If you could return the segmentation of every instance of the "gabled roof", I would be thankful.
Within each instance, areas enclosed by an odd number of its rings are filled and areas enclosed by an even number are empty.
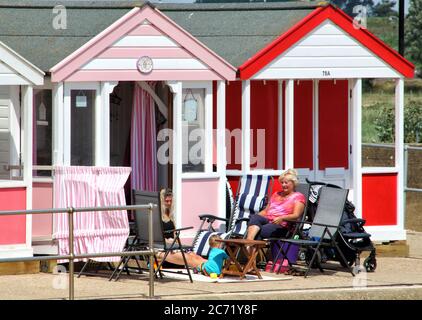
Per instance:
[[[0,0],[0,40],[15,50],[43,70],[47,71],[126,14],[135,7],[140,5],[143,1],[66,1],[67,29],[53,29],[52,24],[53,15],[52,8],[56,5],[64,3],[60,1],[46,1],[28,0],[24,1],[6,0]],[[189,4],[155,4],[160,11],[233,66],[239,66],[265,46],[313,11],[318,6],[313,2],[289,2],[276,3],[240,3],[206,4],[201,3]]]
[[[380,40],[366,29],[360,28],[354,26],[353,20],[341,10],[331,5],[327,6],[318,8],[257,53],[239,67],[239,74],[241,79],[250,79],[258,72],[264,68],[282,54],[292,47],[312,31],[324,22],[329,20],[335,24],[393,68],[405,77],[414,77],[414,65]]]
[[[16,52],[0,41],[0,84],[10,85],[21,84],[42,85],[44,82],[44,73],[35,66],[21,56]]]
[[[138,28],[145,26],[145,24],[153,26],[154,34],[153,38],[158,35],[158,38],[166,41],[166,45],[177,46],[183,49],[186,54],[201,68],[208,66],[207,70],[203,70],[206,74],[204,79],[217,80],[215,79],[235,80],[236,76],[236,68],[232,66],[167,17],[148,3],[139,8],[135,8],[115,22],[80,48],[71,54],[51,69],[52,77],[52,81],[63,81],[76,72],[85,73],[92,73],[96,71],[88,70],[79,70],[85,65],[100,55],[105,50],[114,45],[118,45],[121,40],[130,40],[130,46],[143,46],[142,42],[151,37],[147,36],[131,36],[131,32]],[[189,80],[195,80],[194,70],[187,72],[181,72]],[[161,80],[157,74],[159,71],[154,69],[150,75],[144,75],[145,78],[152,77],[156,77],[151,80]],[[117,75],[117,72],[107,72],[106,77],[112,77]],[[132,66],[133,59],[122,61]],[[128,80],[130,79],[115,78],[106,80]],[[143,34],[143,31],[137,31],[137,34]],[[127,72],[121,75],[122,77],[126,77]],[[132,75],[139,77],[139,72]],[[136,64],[134,63],[132,69],[136,69]],[[104,62],[100,59],[94,62]],[[164,77],[168,77],[168,74],[163,74]],[[173,65],[175,60],[170,61]],[[124,70],[128,67],[124,65]],[[193,78],[188,78],[191,74]],[[163,50],[159,48],[156,50]]]

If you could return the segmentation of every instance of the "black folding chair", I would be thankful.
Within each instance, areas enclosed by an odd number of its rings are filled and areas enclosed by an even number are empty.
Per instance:
[[[187,272],[190,282],[193,282],[184,252],[193,248],[190,246],[181,245],[180,235],[180,231],[191,229],[194,227],[189,227],[171,230],[164,232],[163,223],[160,212],[161,208],[160,201],[160,197],[158,192],[134,191],[134,204],[145,204],[152,203],[158,205],[153,210],[153,231],[154,251],[160,251],[164,252],[164,257],[159,264],[155,255],[154,257],[155,263],[158,265],[155,272],[155,275],[159,274],[161,279],[162,277],[161,267],[170,252],[180,251],[184,261],[184,266]],[[131,250],[141,250],[149,248],[149,222],[148,209],[139,209],[135,211],[136,235],[136,242],[131,246]],[[121,260],[123,266],[117,273],[116,281],[129,262],[128,258],[123,257]],[[168,233],[173,234],[173,238],[167,243],[164,235]],[[167,270],[165,271],[171,273],[177,273]],[[119,265],[115,271],[120,267]]]
[[[283,245],[281,248],[281,252],[283,256],[288,262],[290,267],[292,267],[294,263],[290,261],[286,253],[291,245],[296,245],[313,249],[312,257],[309,262],[304,275],[306,278],[311,268],[321,247],[326,247],[335,248],[340,256],[341,260],[350,273],[354,276],[353,269],[348,265],[347,261],[336,240],[339,229],[341,224],[341,220],[345,205],[348,193],[348,189],[341,189],[329,187],[322,187],[317,210],[309,231],[307,239],[281,239],[280,241],[288,244],[285,249]],[[325,271],[317,260],[317,266],[321,272]]]
[[[133,258],[136,262],[137,266],[137,270],[139,274],[143,274],[143,270],[140,264],[140,260],[138,256],[134,255],[132,256],[124,256],[122,257],[109,278],[110,282],[116,275],[116,281],[118,280],[123,270],[125,270],[128,276],[130,273],[130,269],[134,269],[133,267],[129,267],[129,261]],[[137,250],[148,249],[140,243],[136,235],[130,235],[127,240],[125,245],[124,252],[137,251]]]

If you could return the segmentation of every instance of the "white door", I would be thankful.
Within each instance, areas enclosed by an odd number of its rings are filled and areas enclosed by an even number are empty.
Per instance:
[[[295,167],[298,171],[300,180],[304,182],[306,178],[312,181],[320,181],[337,185],[348,188],[350,181],[350,132],[349,89],[347,80],[314,80],[295,81],[294,96],[295,105],[294,115],[295,119],[294,128],[294,159]]]
[[[300,182],[304,182],[308,179],[314,182],[315,178],[314,151],[315,150],[314,143],[315,138],[314,127],[314,85],[312,80],[301,80],[294,83],[294,166],[298,173]]]
[[[338,185],[344,188],[349,188],[350,184],[350,129],[350,114],[349,91],[348,80],[322,80],[315,81],[314,88],[315,95],[314,102],[314,112],[315,122],[314,133],[314,146],[315,154],[314,158],[315,176],[316,180]]]

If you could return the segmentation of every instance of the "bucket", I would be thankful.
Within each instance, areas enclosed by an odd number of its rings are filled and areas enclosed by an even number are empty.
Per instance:
[[[280,264],[284,258],[283,254],[281,252],[280,254],[277,260],[278,261],[274,261],[281,246],[283,247],[283,251],[286,252],[287,247],[289,249],[288,250],[286,254],[288,259],[292,264],[296,263],[298,257],[299,247],[298,245],[289,244],[281,241],[272,241],[270,245],[271,249],[271,253],[273,258],[274,263],[278,263]]]

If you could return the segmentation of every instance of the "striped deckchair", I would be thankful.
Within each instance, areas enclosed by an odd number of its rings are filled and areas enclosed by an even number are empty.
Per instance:
[[[229,219],[222,218],[207,214],[198,216],[203,221],[193,241],[194,252],[202,256],[207,256],[210,248],[208,242],[211,235],[218,234],[222,239],[235,238],[245,238],[250,214],[257,214],[266,206],[268,198],[268,190],[271,184],[271,194],[273,177],[264,175],[250,175],[241,176],[235,200],[234,208]],[[223,221],[227,224],[225,232],[217,231],[213,225],[213,221]],[[206,222],[208,225],[204,227]]]

